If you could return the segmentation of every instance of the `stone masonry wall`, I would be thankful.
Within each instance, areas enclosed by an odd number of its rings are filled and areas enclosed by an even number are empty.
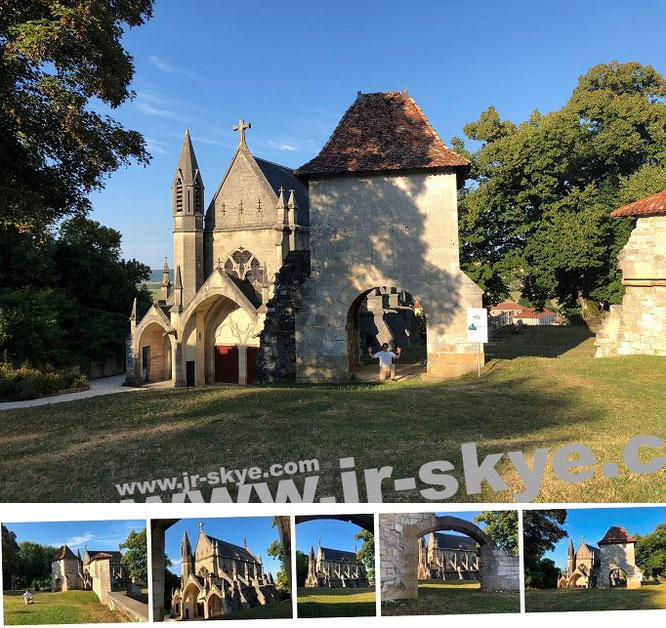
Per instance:
[[[510,554],[500,547],[487,545],[481,547],[480,554],[480,566],[481,588],[485,591],[519,591],[519,573],[520,569],[519,558]]]
[[[611,357],[621,355],[655,355],[666,356],[666,216],[655,216],[640,219],[619,256],[619,265],[622,271],[626,292],[621,305],[613,305],[603,321],[596,340],[596,357]]]
[[[260,347],[257,362],[257,382],[285,381],[294,381],[296,373],[295,313],[300,308],[300,287],[310,274],[310,255],[308,250],[288,252],[283,266],[276,276],[274,287],[274,297],[268,301],[265,323],[260,336]]]

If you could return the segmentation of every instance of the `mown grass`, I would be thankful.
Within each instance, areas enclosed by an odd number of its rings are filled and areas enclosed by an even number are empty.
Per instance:
[[[80,623],[111,623],[126,622],[127,620],[121,613],[112,611],[100,603],[95,593],[91,591],[71,591],[54,593],[48,592],[38,592],[34,594],[34,604],[26,605],[22,596],[24,591],[4,592],[3,598],[4,610],[4,624],[9,625],[71,624]]]
[[[376,616],[375,588],[346,588],[298,587],[298,596],[297,613],[299,618],[308,617],[339,617]]]
[[[615,588],[611,589],[565,589],[529,590],[525,592],[526,612],[596,611],[613,610],[666,609],[666,583],[659,584],[644,584],[638,589]]]
[[[622,448],[633,435],[651,434],[666,440],[666,358],[640,356],[593,360],[593,340],[583,327],[534,327],[487,348],[494,356],[479,379],[475,374],[439,382],[416,379],[379,386],[363,384],[315,386],[299,385],[152,390],[0,413],[0,501],[117,501],[116,483],[179,476],[183,469],[200,475],[222,467],[233,469],[317,458],[321,464],[316,499],[328,495],[343,500],[338,458],[354,457],[360,483],[360,500],[368,499],[363,486],[363,469],[392,466],[392,479],[418,476],[419,467],[430,460],[449,460],[461,485],[453,501],[513,501],[523,485],[506,457],[497,465],[511,490],[493,491],[484,483],[482,494],[467,494],[462,471],[460,443],[476,442],[480,456],[517,450],[530,454],[537,448],[551,449],[539,500],[547,502],[660,502],[666,499],[666,470],[645,476],[630,472],[622,464]],[[583,483],[567,484],[558,479],[550,469],[553,449],[572,442],[590,446],[600,462],[620,462],[618,478],[603,478],[598,464],[593,478]],[[393,481],[383,481],[384,501],[425,501],[419,490],[429,487],[418,480],[416,490],[394,491]],[[541,351],[546,346],[552,357],[517,356]],[[279,479],[268,479],[269,488],[274,492]],[[203,487],[201,496],[208,500],[211,489]],[[651,457],[664,452],[646,451]]]
[[[258,619],[292,618],[292,605],[290,600],[287,600],[263,605],[244,610],[239,611],[213,618],[217,620]]]
[[[382,602],[381,613],[388,616],[399,615],[430,615],[496,613],[518,613],[520,609],[519,593],[499,592],[481,592],[480,582],[458,581],[420,580],[418,586],[418,599],[403,600],[392,602]]]

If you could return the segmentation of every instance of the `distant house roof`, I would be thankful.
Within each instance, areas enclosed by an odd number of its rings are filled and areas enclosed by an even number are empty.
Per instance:
[[[256,558],[247,548],[239,546],[211,536],[210,535],[206,535],[211,542],[217,543],[220,556],[227,558],[245,560],[255,562]]]
[[[635,538],[628,534],[624,527],[620,526],[611,526],[604,536],[602,540],[598,541],[599,545],[604,544],[633,543],[637,542]]]
[[[497,310],[510,311],[520,311],[524,309],[524,307],[512,301],[505,301],[498,304],[492,306],[491,309]]]
[[[353,552],[346,551],[327,548],[322,547],[321,549],[326,559],[329,560],[341,562],[357,562],[358,560],[357,555]]]
[[[666,189],[656,194],[636,201],[619,208],[611,212],[611,216],[616,217],[634,216],[638,217],[645,216],[649,216],[666,215]]]
[[[52,559],[52,563],[53,562],[65,559],[69,559],[78,560],[78,558],[71,550],[67,545],[60,546],[60,548]]]
[[[555,313],[551,311],[545,309],[541,311],[538,311],[534,308],[525,308],[520,310],[517,314],[517,318],[542,319],[551,316],[555,316]]]
[[[435,533],[435,535],[440,549],[463,550],[475,550],[478,544],[472,539],[468,537],[439,532]]]
[[[397,92],[360,94],[345,113],[331,136],[318,155],[295,171],[295,175],[327,175],[364,172],[429,169],[455,167],[463,178],[469,170],[470,162],[464,157],[447,148],[429,122],[421,109],[407,93]]]
[[[119,560],[122,559],[122,553],[118,551],[102,550],[86,550],[91,560],[95,560],[103,558],[111,558]]]

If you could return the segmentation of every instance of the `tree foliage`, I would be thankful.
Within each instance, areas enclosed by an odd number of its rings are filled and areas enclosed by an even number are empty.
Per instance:
[[[296,550],[296,573],[297,587],[304,587],[308,571],[308,556],[304,553],[299,550]]]
[[[553,561],[544,557],[545,552],[554,550],[556,543],[567,536],[567,532],[561,527],[567,519],[567,510],[529,510],[523,512],[523,548],[525,572],[525,585],[529,588],[547,588],[556,587],[558,572]]]
[[[666,576],[666,522],[658,525],[652,533],[642,536],[637,536],[636,550],[636,563],[646,576],[653,578],[662,578]]]
[[[146,527],[138,532],[131,530],[126,539],[119,546],[119,550],[128,550],[123,554],[121,562],[126,569],[132,582],[139,584],[146,584],[148,580],[147,545],[147,536]]]
[[[484,532],[489,535],[498,546],[515,555],[518,555],[518,512],[514,510],[507,510],[505,511],[482,511],[475,519],[475,523],[485,523],[486,525]]]
[[[19,566],[19,547],[16,538],[16,534],[3,525],[1,526],[2,546],[2,580],[4,589],[10,589],[14,578],[18,578]]]
[[[357,557],[364,565],[369,578],[373,578],[375,571],[375,547],[374,534],[364,529],[355,534],[355,540],[359,540],[363,542],[357,553]]]
[[[274,540],[268,548],[266,553],[270,556],[276,558],[280,561],[280,568],[276,577],[276,588],[283,593],[289,593],[289,580],[285,565],[283,547],[279,540]]]
[[[57,366],[123,356],[125,338],[128,331],[128,318],[134,298],[138,298],[140,311],[146,311],[151,301],[150,293],[139,283],[149,277],[149,267],[134,260],[121,259],[121,233],[83,217],[74,217],[63,222],[57,234],[38,237],[12,228],[0,231],[0,352],[6,352],[10,361],[17,365],[27,361],[35,365],[52,364]]]
[[[556,300],[564,310],[592,301],[606,305],[619,302],[622,296],[621,276],[617,266],[617,254],[628,238],[633,220],[610,218],[611,210],[664,187],[663,165],[666,160],[666,80],[652,67],[638,64],[613,62],[595,66],[581,77],[569,100],[561,109],[544,115],[535,110],[529,119],[517,125],[501,118],[493,106],[463,128],[467,138],[482,143],[476,152],[469,153],[461,139],[455,139],[452,146],[472,159],[471,182],[460,194],[461,262],[467,273],[485,289],[487,302],[493,303],[507,296],[509,283],[516,278],[521,280],[524,294],[532,303],[543,304],[548,297]],[[651,176],[660,171],[658,180]]]
[[[14,227],[22,231],[40,232],[54,221],[71,214],[84,215],[90,208],[89,193],[102,186],[104,178],[121,166],[134,160],[147,165],[149,159],[143,138],[138,132],[126,129],[111,117],[92,110],[93,104],[101,104],[105,108],[115,108],[133,96],[129,88],[134,72],[132,57],[124,50],[121,40],[125,28],[139,26],[152,16],[152,0],[4,0],[0,15],[0,172],[0,194],[3,199],[0,228]]]

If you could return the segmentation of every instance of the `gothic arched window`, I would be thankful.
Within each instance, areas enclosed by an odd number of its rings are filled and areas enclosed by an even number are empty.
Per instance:
[[[242,247],[240,247],[231,254],[224,264],[224,270],[230,275],[240,279],[249,281],[255,287],[264,282],[264,272],[261,264],[257,258],[248,250]]]
[[[182,180],[179,176],[176,183],[176,212],[182,212],[183,208],[183,185]]]

